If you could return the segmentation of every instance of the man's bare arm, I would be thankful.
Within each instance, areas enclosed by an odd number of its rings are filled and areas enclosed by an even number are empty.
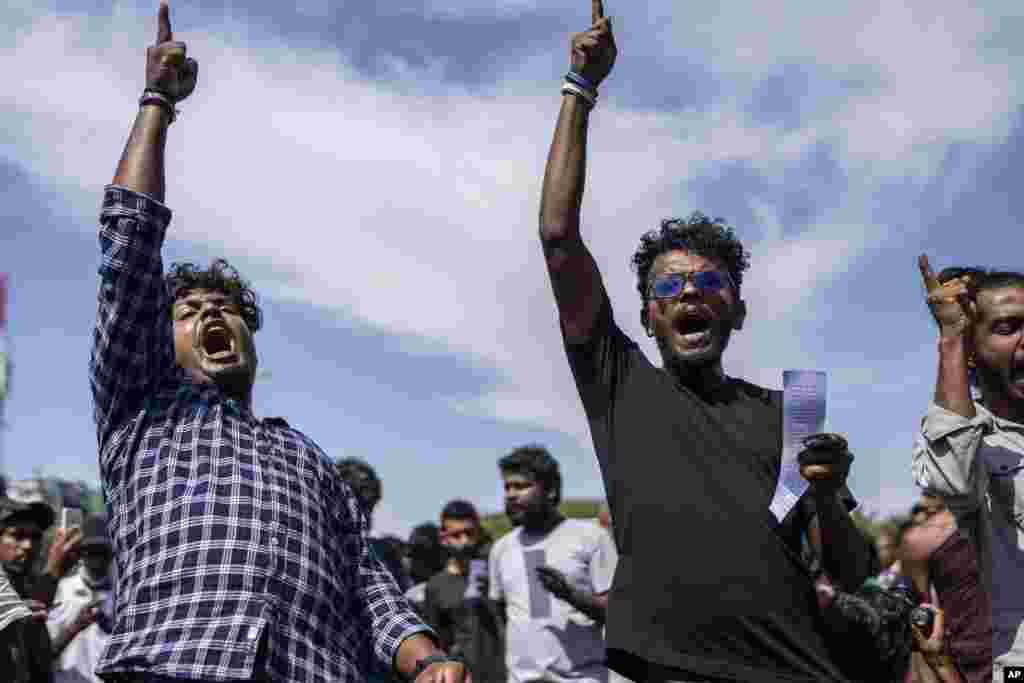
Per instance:
[[[539,218],[540,236],[565,336],[569,342],[580,342],[588,338],[600,309],[604,295],[600,275],[594,259],[582,241],[580,230],[580,211],[585,181],[587,133],[590,105],[583,97],[573,94],[564,94],[545,171]],[[592,0],[592,29],[571,38],[571,69],[596,89],[610,71],[617,55],[609,18],[604,17],[601,0]]]
[[[116,171],[112,183],[140,193],[146,194],[163,203],[165,195],[165,174],[164,154],[169,116],[164,110],[155,106],[145,106],[140,108]]]
[[[173,41],[168,6],[166,0],[159,6],[157,44],[147,49],[146,90],[162,94],[166,99],[166,105],[156,99],[140,108],[112,182],[133,191],[146,194],[163,203],[165,193],[165,173],[164,154],[168,127],[171,121],[173,105],[189,96],[195,87],[198,70],[196,62],[186,57],[186,47],[184,43]]]
[[[970,298],[970,280],[966,278],[957,278],[941,285],[932,270],[927,257],[923,255],[919,258],[919,267],[927,292],[929,306],[940,329],[938,345],[939,357],[935,397],[935,403],[945,409],[968,418],[974,417],[976,413],[970,389],[968,337],[974,317],[974,305]]]

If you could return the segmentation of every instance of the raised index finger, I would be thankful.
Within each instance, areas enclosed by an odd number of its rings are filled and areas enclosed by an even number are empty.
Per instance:
[[[159,44],[170,41],[173,39],[169,15],[169,8],[167,0],[161,0],[158,17],[158,30],[156,43]]]
[[[932,270],[927,256],[923,254],[918,259],[919,267],[926,289],[930,292],[941,285]]]
[[[592,0],[592,24],[595,24],[603,18],[604,16],[603,0]]]

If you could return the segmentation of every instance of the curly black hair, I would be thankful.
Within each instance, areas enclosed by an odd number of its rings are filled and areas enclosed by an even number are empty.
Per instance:
[[[637,274],[637,288],[642,300],[642,324],[647,327],[647,308],[650,272],[656,258],[663,253],[675,250],[681,250],[720,262],[728,271],[738,295],[742,284],[743,272],[749,268],[749,254],[738,240],[732,228],[721,218],[711,218],[696,210],[686,218],[668,218],[661,221],[659,229],[650,231],[641,236],[639,247],[632,257],[631,263]]]
[[[335,467],[339,476],[353,491],[367,515],[371,513],[382,498],[382,482],[374,469],[369,463],[362,459],[354,457],[346,457],[336,460]]]
[[[561,501],[562,489],[562,479],[558,463],[546,448],[538,444],[530,444],[515,449],[510,453],[499,460],[499,468],[502,473],[513,473],[527,475],[542,485],[546,491],[555,494],[554,504],[558,505]]]
[[[953,279],[965,276],[971,276],[971,287],[974,294],[980,291],[996,289],[1007,287],[1017,287],[1024,288],[1024,273],[1009,271],[991,270],[979,267],[949,267],[942,270],[936,278],[939,282],[944,284]]]
[[[236,302],[243,318],[252,333],[258,331],[262,325],[262,311],[257,302],[256,294],[250,287],[249,283],[241,277],[237,270],[224,259],[215,259],[206,270],[192,263],[174,263],[164,278],[166,290],[172,304],[191,290],[204,289],[221,292]]]

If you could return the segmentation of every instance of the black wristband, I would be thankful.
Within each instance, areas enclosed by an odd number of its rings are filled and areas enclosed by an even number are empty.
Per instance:
[[[139,100],[139,107],[143,106],[147,104],[155,104],[159,106],[168,113],[169,123],[173,123],[176,119],[177,111],[171,98],[167,95],[161,92],[150,89],[146,89],[143,93]]]
[[[427,656],[418,660],[412,673],[408,680],[413,681],[431,665],[437,663],[455,663],[464,664],[464,660],[460,656],[441,653]]]

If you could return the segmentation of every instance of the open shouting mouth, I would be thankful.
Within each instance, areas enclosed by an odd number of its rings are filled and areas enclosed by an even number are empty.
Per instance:
[[[199,331],[199,341],[198,348],[205,359],[219,363],[235,360],[237,356],[237,342],[234,335],[223,321],[215,320],[202,327]]]
[[[682,338],[686,346],[693,348],[705,346],[711,342],[713,329],[711,317],[698,309],[694,309],[683,314],[676,318],[674,326],[676,331]]]

